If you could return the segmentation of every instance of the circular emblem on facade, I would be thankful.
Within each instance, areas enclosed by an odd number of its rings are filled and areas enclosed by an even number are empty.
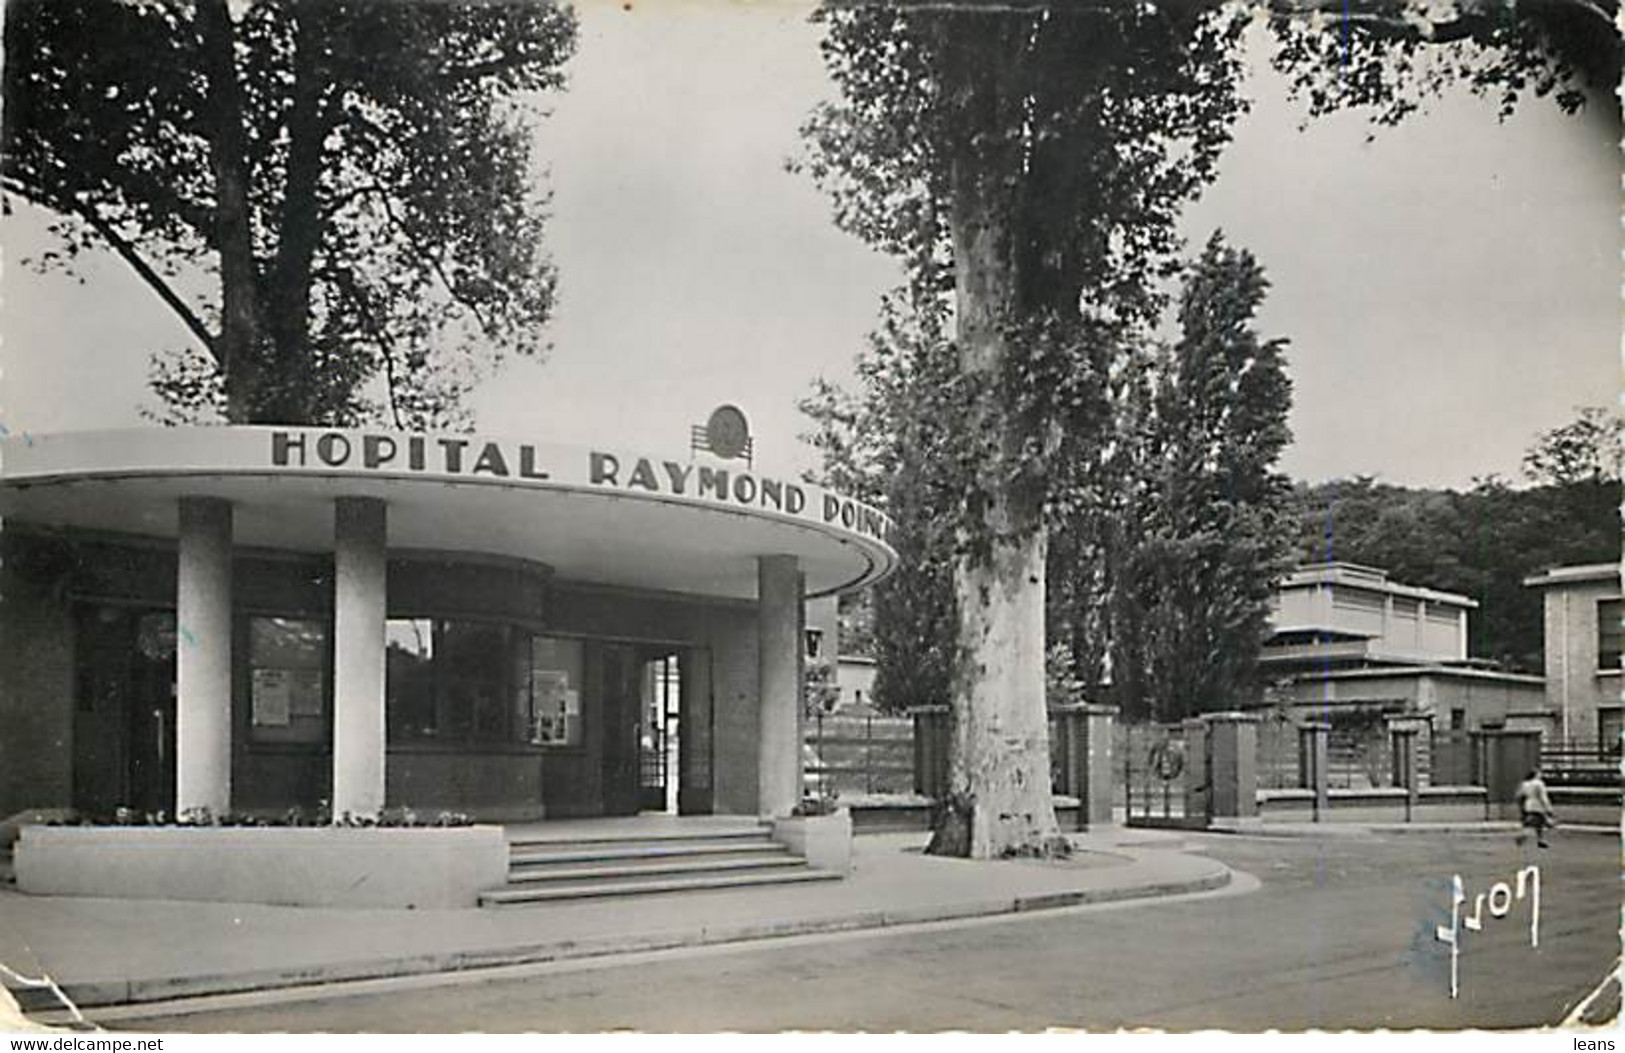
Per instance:
[[[720,406],[711,413],[706,425],[706,439],[711,452],[722,458],[737,458],[745,452],[749,436],[748,424],[742,410],[730,404]]]

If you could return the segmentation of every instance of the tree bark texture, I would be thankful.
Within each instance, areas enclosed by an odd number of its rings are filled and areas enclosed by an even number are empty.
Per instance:
[[[246,423],[259,373],[260,329],[256,266],[248,198],[248,174],[242,96],[235,58],[235,32],[226,0],[200,0],[196,14],[202,61],[208,83],[206,125],[209,136],[216,198],[215,239],[220,261],[222,316],[216,359],[226,379],[227,417],[233,423]]]
[[[314,259],[320,241],[323,216],[318,198],[325,144],[332,123],[323,100],[327,85],[318,51],[321,39],[320,6],[307,0],[294,4],[295,23],[292,100],[288,121],[289,142],[287,168],[279,222],[280,237],[267,294],[269,309],[266,323],[278,389],[267,407],[279,423],[299,421],[311,404],[308,391],[311,381],[299,375],[309,370],[311,295]]]
[[[1021,304],[1021,249],[1016,237],[1010,191],[1021,173],[1023,100],[1007,71],[1015,65],[990,55],[984,34],[959,32],[944,49],[944,85],[961,107],[967,133],[956,148],[951,171],[951,224],[955,263],[956,331],[961,370],[983,389],[971,427],[977,428],[979,491],[967,513],[967,532],[978,535],[960,556],[954,575],[959,618],[952,707],[948,793],[928,852],[977,858],[1065,853],[1068,847],[1055,818],[1051,785],[1045,681],[1045,537],[1042,495],[1024,492],[1008,469],[1025,447],[1018,414],[991,403],[1010,356],[1022,353],[1006,336]],[[1026,35],[1015,19],[997,19],[1007,39],[993,42],[1019,50]]]

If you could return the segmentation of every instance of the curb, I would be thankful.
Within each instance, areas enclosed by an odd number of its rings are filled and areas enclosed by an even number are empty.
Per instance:
[[[70,982],[62,985],[67,996],[82,1010],[214,995],[236,994],[285,988],[505,967],[778,939],[787,937],[907,927],[927,923],[1050,910],[1211,891],[1230,885],[1232,870],[1213,860],[1212,871],[1184,880],[1013,897],[1009,899],[886,910],[776,922],[757,922],[701,929],[428,954],[317,966],[146,979]],[[32,989],[11,991],[25,1013],[60,1011],[62,1007],[47,993]]]
[[[1524,828],[1518,823],[1506,821],[1493,821],[1474,825],[1455,825],[1447,827],[1417,827],[1400,824],[1369,827],[1374,832],[1385,834],[1409,834],[1416,835],[1435,834],[1454,837],[1501,837],[1522,832]],[[1621,828],[1595,824],[1561,824],[1551,829],[1554,835],[1571,834],[1621,836]]]
[[[1358,839],[1381,835],[1487,838],[1503,838],[1521,832],[1524,828],[1514,821],[1491,820],[1479,823],[1431,824],[1383,823],[1376,824],[1336,822],[1320,823],[1263,824],[1251,826],[1210,827],[1198,832],[1226,837],[1246,837],[1280,839]],[[1562,824],[1552,829],[1555,834],[1576,834],[1620,837],[1625,831],[1618,827],[1595,824]]]

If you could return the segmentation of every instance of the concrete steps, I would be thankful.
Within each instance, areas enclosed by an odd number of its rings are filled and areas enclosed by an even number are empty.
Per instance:
[[[515,864],[510,867],[508,884],[532,884],[648,877],[658,875],[765,871],[804,866],[804,861],[780,847],[779,850],[725,857],[663,857],[628,861],[623,863],[601,862],[557,865]]]
[[[805,860],[772,841],[766,826],[754,825],[726,831],[697,829],[691,833],[627,834],[548,832],[527,831],[510,837],[510,865],[506,887],[481,894],[480,905],[486,907],[506,907],[584,899],[751,887],[840,879],[839,873],[810,869]]]
[[[617,862],[627,864],[643,861],[657,861],[693,858],[723,858],[746,857],[783,851],[782,847],[766,840],[765,835],[755,840],[718,844],[703,842],[688,844],[677,842],[655,844],[631,843],[572,846],[551,846],[545,850],[532,847],[510,846],[510,866],[559,865],[574,863]]]

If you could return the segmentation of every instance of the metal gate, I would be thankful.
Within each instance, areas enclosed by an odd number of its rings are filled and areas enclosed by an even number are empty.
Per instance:
[[[1147,826],[1202,827],[1208,823],[1206,785],[1194,786],[1195,793],[1187,791],[1193,777],[1208,770],[1207,756],[1193,756],[1191,750],[1206,750],[1207,737],[1198,730],[1189,735],[1182,724],[1140,724],[1124,726],[1122,771],[1127,822],[1131,825]]]

